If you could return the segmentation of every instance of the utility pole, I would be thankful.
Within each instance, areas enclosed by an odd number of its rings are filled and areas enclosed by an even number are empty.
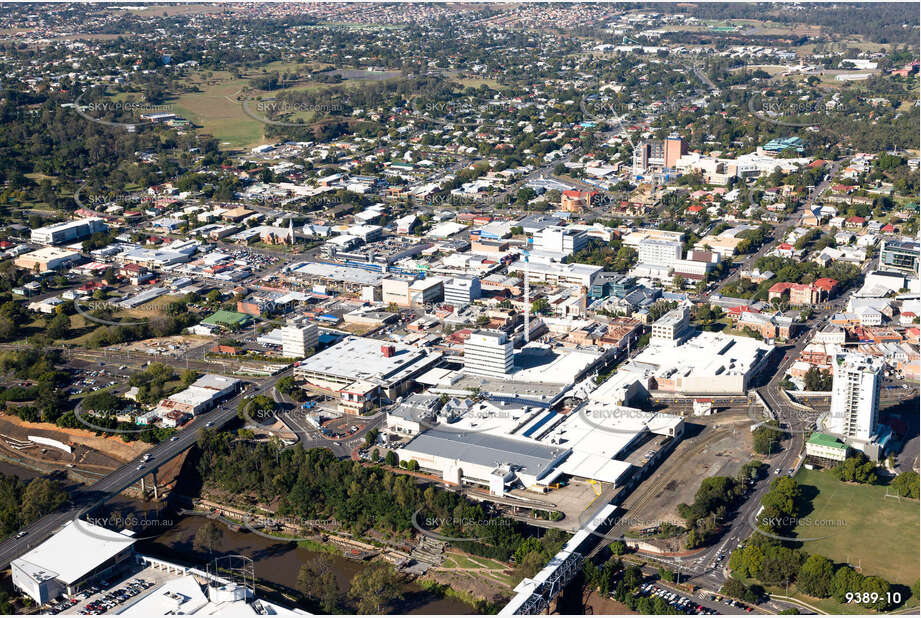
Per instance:
[[[529,341],[529,329],[530,315],[531,309],[530,302],[529,273],[530,275],[529,252],[524,250],[522,253],[524,258],[525,264],[524,298],[525,303],[524,326],[524,341],[526,345]]]

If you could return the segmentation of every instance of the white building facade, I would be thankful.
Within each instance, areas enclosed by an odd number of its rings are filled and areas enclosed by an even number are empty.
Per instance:
[[[827,418],[826,427],[830,432],[849,438],[866,441],[874,435],[877,427],[882,365],[878,359],[858,354],[838,354],[833,362],[833,387],[830,411]]]
[[[512,373],[514,362],[514,349],[513,344],[503,332],[476,331],[464,342],[464,366],[465,372],[478,375],[500,378]]]

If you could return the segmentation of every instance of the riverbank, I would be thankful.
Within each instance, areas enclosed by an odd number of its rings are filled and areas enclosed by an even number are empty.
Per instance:
[[[267,538],[244,529],[232,530],[226,526],[221,526],[219,538],[215,543],[213,553],[196,547],[194,541],[197,530],[212,519],[196,515],[183,517],[171,528],[152,539],[138,542],[138,551],[155,556],[161,556],[179,559],[190,564],[205,565],[218,555],[241,554],[253,559],[256,579],[262,587],[271,588],[286,598],[293,595],[299,595],[297,579],[301,566],[318,559],[333,572],[339,593],[346,598],[354,575],[370,567],[367,562],[352,560],[343,556],[342,552],[316,551],[311,544]],[[395,605],[392,611],[409,614],[455,614],[466,615],[478,613],[472,605],[438,590],[428,589],[420,583],[407,579],[401,587],[404,598]],[[306,610],[320,611],[306,603],[302,603]]]

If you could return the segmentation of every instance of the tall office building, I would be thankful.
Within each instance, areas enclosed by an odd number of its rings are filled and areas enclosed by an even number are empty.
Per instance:
[[[688,153],[687,144],[679,135],[670,135],[664,140],[646,140],[636,145],[633,155],[633,173],[640,175],[645,173],[650,169],[664,170],[669,169],[675,169],[679,158]]]
[[[284,357],[301,359],[306,357],[311,349],[315,350],[318,344],[318,328],[316,324],[310,323],[301,324],[295,323],[289,323],[281,329],[282,341],[282,353]]]
[[[831,406],[826,422],[826,429],[830,432],[849,438],[860,440],[869,440],[876,432],[877,425],[882,365],[880,359],[858,354],[837,354],[833,362],[833,384]]]
[[[462,307],[481,297],[481,289],[480,280],[476,277],[457,277],[444,282],[444,302],[456,308]]]
[[[675,169],[679,158],[688,153],[687,143],[679,136],[674,134],[667,137],[664,141],[664,167],[667,169]]]
[[[514,346],[505,333],[497,331],[476,331],[464,342],[464,368],[467,373],[499,378],[512,373],[514,361]]]
[[[559,226],[547,226],[533,235],[534,242],[533,246],[534,250],[558,254],[563,257],[576,253],[588,245],[588,237],[585,231]]]
[[[919,269],[919,256],[921,256],[921,245],[918,241],[907,239],[884,239],[881,245],[878,262],[879,269],[884,271],[895,270],[917,276]]]

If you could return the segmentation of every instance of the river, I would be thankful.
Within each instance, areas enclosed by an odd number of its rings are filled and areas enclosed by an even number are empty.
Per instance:
[[[236,532],[222,525],[223,536],[215,549],[215,554],[242,554],[253,559],[256,579],[293,589],[297,589],[297,577],[300,566],[306,562],[316,558],[321,559],[335,574],[340,592],[347,593],[352,576],[368,566],[364,563],[351,560],[336,554],[317,552],[298,547],[293,543],[276,542],[258,535],[243,531]],[[211,558],[207,551],[201,552],[193,548],[193,540],[197,529],[208,520],[197,516],[180,518],[174,526],[152,539],[138,543],[137,550],[142,553],[203,567]],[[417,614],[472,614],[476,611],[469,605],[453,598],[444,598],[424,590],[414,582],[405,585],[403,591],[404,599],[393,607],[394,613]]]

